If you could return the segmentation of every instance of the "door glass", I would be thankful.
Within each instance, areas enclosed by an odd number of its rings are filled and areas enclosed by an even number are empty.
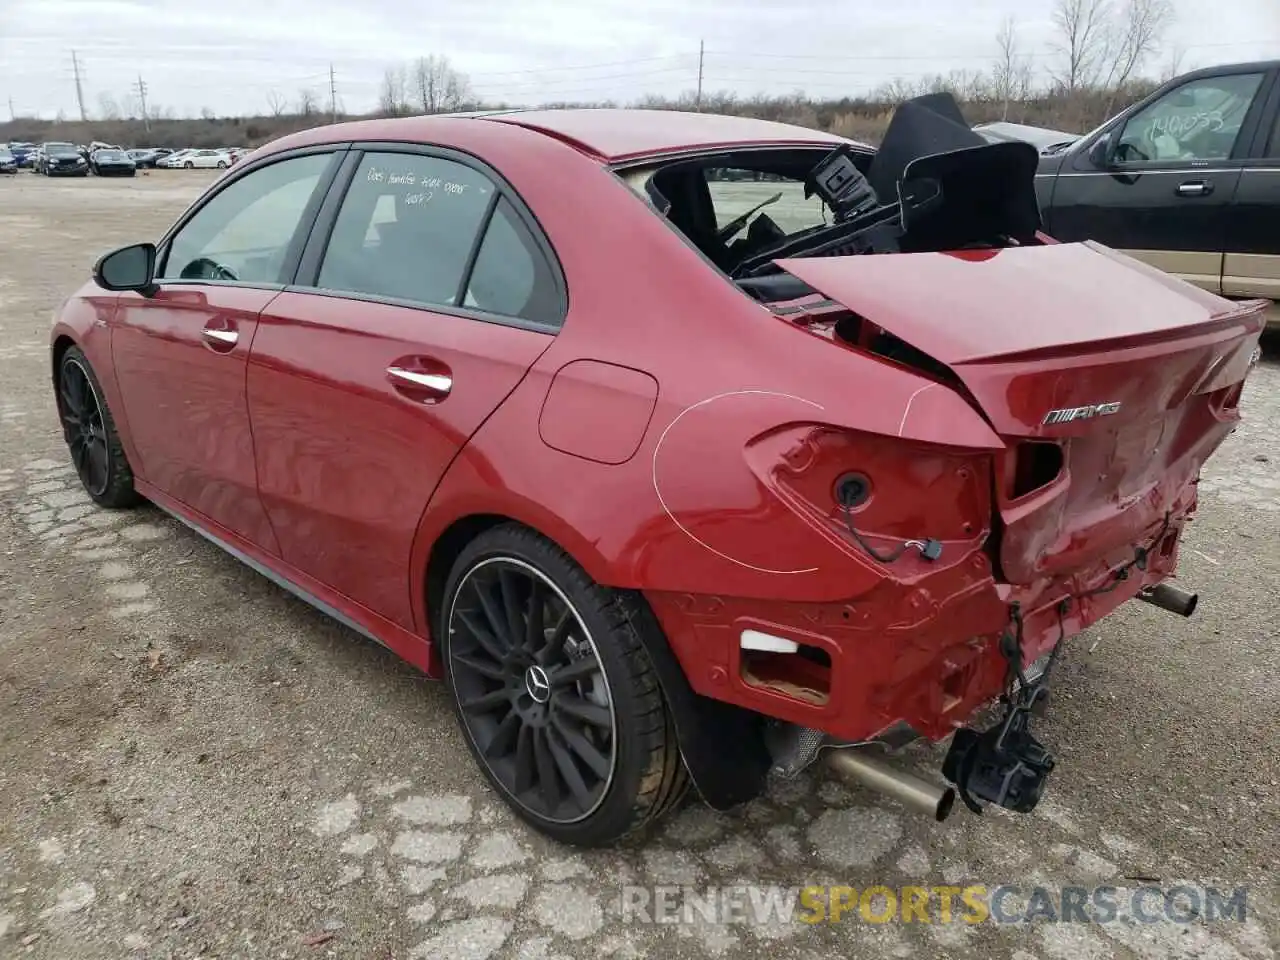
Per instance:
[[[466,165],[445,159],[414,154],[370,153],[362,159],[335,223],[317,281],[321,288],[437,305],[455,305],[469,258],[492,199],[494,186],[484,175]]]
[[[505,316],[518,317],[542,323],[557,324],[563,319],[563,307],[553,271],[543,251],[506,198],[499,201],[481,244],[468,284],[465,306]]]
[[[1266,156],[1270,158],[1280,158],[1280,111],[1278,111],[1270,134]]]
[[[1229,158],[1248,110],[1261,84],[1262,74],[1235,74],[1192,80],[1173,90],[1135,114],[1127,121],[1117,146],[1116,159],[1121,164],[1160,162],[1225,160]]]
[[[158,279],[236,280],[249,283],[283,283],[289,280],[282,275],[285,256],[308,203],[331,159],[331,154],[316,154],[284,160],[247,174],[213,196],[174,237]]]

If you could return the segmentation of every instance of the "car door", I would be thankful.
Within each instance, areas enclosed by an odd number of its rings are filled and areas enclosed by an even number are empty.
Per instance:
[[[1280,298],[1280,71],[1273,71],[1270,94],[1263,112],[1253,148],[1245,159],[1237,190],[1227,214],[1228,221],[1223,271],[1223,293],[1228,296]]]
[[[534,219],[496,172],[461,154],[379,144],[347,160],[344,191],[335,187],[322,211],[295,283],[264,309],[248,366],[248,399],[257,451],[259,489],[287,564],[406,629],[414,629],[408,572],[413,541],[430,496],[453,458],[552,341],[565,312],[564,279]]]
[[[1226,236],[1226,211],[1240,178],[1244,154],[1256,126],[1265,71],[1196,74],[1160,93],[1083,144],[1060,169],[1047,215],[1049,233],[1063,241],[1094,240],[1126,252],[1208,290],[1220,292]],[[1091,149],[1105,136],[1105,149]]]
[[[152,296],[121,293],[111,338],[114,365],[130,430],[141,460],[137,467],[145,482],[232,532],[273,553],[279,550],[257,492],[253,444],[245,393],[246,366],[260,311],[281,291],[296,266],[308,230],[339,161],[331,148],[281,158],[248,170],[210,194],[182,220],[159,247],[156,290]]]

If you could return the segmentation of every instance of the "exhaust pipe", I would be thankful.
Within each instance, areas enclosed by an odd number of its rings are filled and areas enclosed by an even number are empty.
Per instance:
[[[1190,617],[1195,611],[1198,601],[1198,595],[1167,583],[1161,583],[1150,589],[1139,593],[1139,599],[1184,617]]]
[[[828,765],[841,779],[870,788],[895,799],[907,807],[941,822],[950,815],[955,799],[955,789],[933,784],[900,770],[884,761],[874,759],[856,748],[833,749],[828,755]]]

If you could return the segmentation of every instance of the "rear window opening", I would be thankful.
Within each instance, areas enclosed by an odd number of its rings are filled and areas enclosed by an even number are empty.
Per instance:
[[[996,249],[1041,243],[1041,220],[1033,182],[1040,155],[1030,144],[1012,141],[991,142],[969,127],[950,95],[932,95],[905,102],[897,109],[879,151],[852,142],[835,147],[817,146],[710,152],[620,173],[638,191],[713,264],[759,301],[772,304],[804,295],[775,261],[806,257]]]
[[[770,691],[811,705],[824,705],[830,702],[832,667],[830,655],[823,648],[799,643],[796,652],[775,652],[743,649],[740,665],[740,677],[747,686]]]

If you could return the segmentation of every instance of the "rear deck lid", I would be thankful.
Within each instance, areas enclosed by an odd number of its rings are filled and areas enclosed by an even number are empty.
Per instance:
[[[779,260],[778,265],[814,289],[950,369],[1009,447],[998,470],[998,502],[1003,522],[999,548],[1005,577],[1014,584],[1079,571],[1113,560],[1160,529],[1163,518],[1188,507],[1201,466],[1237,421],[1238,385],[1247,375],[1264,322],[1265,301],[1236,303],[1201,290],[1092,242],[974,251]],[[1049,472],[1027,486],[1019,479],[1023,454],[1055,447]]]

